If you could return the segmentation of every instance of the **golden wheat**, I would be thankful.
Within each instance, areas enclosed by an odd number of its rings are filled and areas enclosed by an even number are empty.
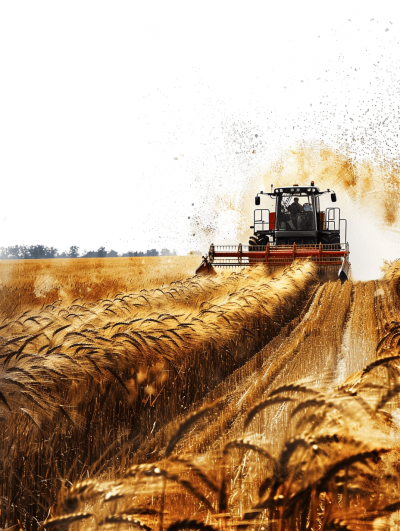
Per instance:
[[[331,391],[312,388],[297,383],[282,386],[269,394],[270,401],[278,397],[296,404],[291,414],[291,421],[296,423],[295,435],[289,438],[284,437],[279,451],[275,455],[252,439],[231,440],[218,451],[213,451],[190,462],[178,456],[149,465],[136,465],[121,473],[117,481],[86,480],[73,487],[63,501],[63,510],[73,509],[75,516],[85,515],[90,521],[91,528],[102,527],[104,521],[111,515],[115,523],[127,523],[129,515],[135,514],[141,523],[151,527],[159,524],[162,511],[164,524],[169,529],[183,521],[188,522],[196,515],[199,528],[212,524],[217,528],[222,517],[225,528],[253,526],[284,530],[303,529],[375,529],[375,522],[387,519],[400,508],[398,491],[397,450],[392,437],[385,432],[386,417],[379,397],[386,393],[387,383],[376,362],[364,370],[365,378],[358,381],[357,385],[346,382]],[[242,492],[245,485],[253,491],[253,498],[248,500],[247,510],[235,501],[238,492]],[[170,440],[175,441],[185,433],[181,425]],[[50,526],[59,525],[65,516],[50,519]],[[248,419],[260,412],[259,405],[249,412]],[[296,417],[303,411],[301,423],[296,422]],[[393,363],[393,359],[385,361],[387,366]],[[305,401],[307,395],[317,397]],[[187,420],[189,426],[195,415]],[[207,414],[203,408],[198,414]],[[371,408],[367,401],[375,403]],[[400,377],[399,371],[396,386]]]
[[[34,484],[35,496],[27,506],[24,525],[35,525],[31,517],[54,505],[57,480],[50,479],[41,484],[40,477],[53,477],[52,469],[66,484],[88,474],[109,470],[129,461],[133,450],[139,443],[163,423],[173,418],[194,401],[200,398],[223,378],[246,361],[295,314],[299,306],[307,300],[309,290],[317,282],[312,264],[302,263],[274,276],[262,268],[219,276],[212,279],[191,279],[174,283],[167,287],[133,293],[119,294],[96,304],[81,301],[68,305],[59,300],[40,310],[29,311],[3,322],[1,346],[3,393],[1,399],[5,440],[1,451],[8,452],[8,469],[12,475],[4,478],[3,494],[10,500],[21,488],[30,493]],[[3,513],[8,520],[20,506],[15,504]],[[21,460],[23,455],[31,465],[29,471]],[[216,379],[212,382],[209,377],[214,371]],[[5,441],[15,441],[10,448]]]
[[[88,302],[96,302],[102,298],[114,297],[118,293],[128,293],[142,289],[161,287],[175,281],[183,280],[192,275],[199,262],[199,256],[172,257],[114,258],[58,259],[28,260],[0,260],[0,314],[2,318],[20,314],[26,309],[41,308],[58,300],[63,300],[67,305],[76,299]]]
[[[395,522],[396,511],[400,508],[397,487],[397,418],[400,369],[398,339],[400,327],[396,307],[400,267],[393,263],[383,282],[318,284],[312,264],[302,262],[275,274],[260,268],[203,279],[192,278],[146,290],[117,293],[98,301],[57,301],[42,308],[30,309],[3,321],[0,356],[2,361],[0,405],[4,430],[0,450],[4,463],[1,486],[3,522],[9,525],[19,519],[25,528],[34,529],[43,519],[47,528],[91,528],[228,529],[234,528],[277,529],[366,529]]]

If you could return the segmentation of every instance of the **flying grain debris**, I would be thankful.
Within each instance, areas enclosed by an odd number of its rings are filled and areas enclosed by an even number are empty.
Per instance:
[[[13,262],[1,263],[4,273],[0,302],[0,418],[2,427],[0,481],[0,527],[27,529],[145,529],[178,530],[256,529],[261,531],[305,529],[398,529],[400,502],[398,463],[400,367],[400,261],[386,261],[380,281],[328,281],[319,275],[317,262],[295,259],[288,263],[236,263],[236,268],[209,276],[191,276],[197,256],[149,259],[99,259],[72,266],[59,260],[53,267],[41,260],[18,265],[24,275],[16,276]],[[341,190],[345,199],[363,201],[358,189],[375,190],[378,174],[320,152],[313,168],[320,168],[320,182]],[[398,213],[392,195],[374,206],[383,223],[393,223]],[[386,174],[395,198],[398,174]],[[251,241],[250,248],[262,244],[264,256],[268,243]],[[294,152],[294,158],[308,164],[304,154]],[[260,229],[252,237],[274,236]],[[274,189],[284,188],[278,178]]]

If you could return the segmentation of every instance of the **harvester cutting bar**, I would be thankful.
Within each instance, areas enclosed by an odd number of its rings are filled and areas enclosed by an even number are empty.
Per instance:
[[[290,245],[282,245],[276,246],[267,244],[266,246],[252,246],[249,250],[249,246],[212,246],[208,257],[213,266],[233,265],[233,260],[220,260],[225,258],[237,259],[237,265],[250,265],[261,262],[271,265],[277,264],[282,265],[290,264],[296,259],[309,259],[322,265],[341,265],[343,260],[349,253],[347,244],[335,244],[303,245],[296,246],[296,244]]]
[[[308,259],[315,263],[320,267],[329,269],[332,268],[337,268],[340,278],[347,279],[350,265],[349,260],[349,250],[347,242],[346,244],[321,244],[287,245],[241,246],[217,246],[211,245],[208,256],[203,258],[203,262],[196,272],[199,273],[210,271],[213,267],[223,267],[225,268],[250,266],[260,264],[265,264],[272,267],[286,266],[292,264],[295,259]]]
[[[321,251],[323,252],[305,250],[297,248],[298,249],[287,251],[277,251],[273,250],[268,253],[264,252],[244,252],[240,255],[232,253],[219,252],[215,252],[214,258],[221,258],[237,256],[239,258],[244,258],[259,259],[267,262],[276,258],[307,258],[311,257],[328,258],[343,258],[347,253],[340,251]]]
[[[229,262],[222,262],[212,263],[213,267],[231,267],[257,265],[255,264],[267,263],[268,265],[281,266],[289,265],[293,263],[293,260],[282,259],[272,260],[272,259],[267,262],[264,260],[255,260],[251,262],[247,262],[239,263],[233,260]],[[315,262],[322,266],[339,266],[343,263],[340,261],[325,261],[315,260],[311,258],[311,261]]]

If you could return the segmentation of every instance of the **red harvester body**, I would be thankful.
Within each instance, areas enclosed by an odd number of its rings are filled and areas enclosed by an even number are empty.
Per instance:
[[[347,220],[340,218],[340,209],[331,207],[321,212],[319,199],[322,194],[330,192],[332,201],[336,202],[336,195],[332,190],[320,191],[312,182],[310,186],[297,186],[277,188],[269,193],[260,192],[256,197],[256,205],[260,205],[260,195],[266,195],[275,200],[275,212],[265,209],[255,209],[254,214],[254,235],[250,237],[249,246],[215,246],[211,244],[208,255],[203,258],[203,262],[196,271],[196,274],[212,274],[215,267],[239,267],[250,266],[262,263],[274,268],[289,265],[296,259],[307,259],[316,263],[319,269],[324,272],[331,271],[343,281],[347,280],[350,274],[349,247],[346,238]],[[341,232],[345,240],[341,243]],[[302,205],[299,201],[305,201]]]

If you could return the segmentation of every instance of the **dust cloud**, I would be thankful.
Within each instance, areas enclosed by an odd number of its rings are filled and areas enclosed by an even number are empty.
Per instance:
[[[208,208],[195,217],[198,240],[203,252],[207,250],[209,243],[222,244],[247,243],[252,231],[249,227],[253,223],[254,197],[259,190],[270,191],[271,185],[282,186],[294,184],[307,184],[312,181],[322,190],[330,189],[335,191],[338,199],[335,205],[340,208],[341,218],[347,219],[347,240],[350,246],[353,280],[368,280],[380,277],[384,261],[392,261],[400,257],[400,168],[396,162],[376,162],[372,159],[363,161],[356,160],[354,156],[346,154],[323,144],[313,144],[286,150],[268,165],[237,183],[236,190],[220,192],[214,189],[210,192]],[[321,198],[321,209],[331,206],[329,193]],[[272,202],[264,195],[260,208],[272,208]],[[343,233],[340,240],[344,241]]]

